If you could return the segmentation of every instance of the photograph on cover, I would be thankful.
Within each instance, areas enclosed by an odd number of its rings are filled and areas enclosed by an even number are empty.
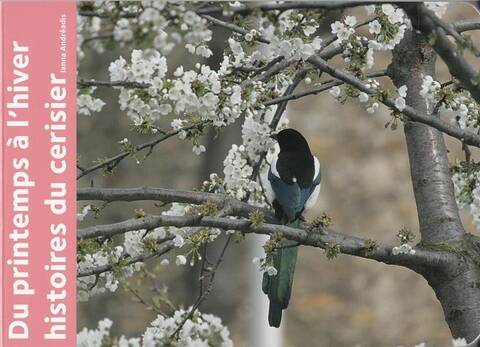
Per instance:
[[[260,347],[477,346],[480,339],[480,233],[480,18],[477,2],[270,1],[269,2],[145,1],[89,1],[77,3],[77,224],[77,346],[84,347]]]

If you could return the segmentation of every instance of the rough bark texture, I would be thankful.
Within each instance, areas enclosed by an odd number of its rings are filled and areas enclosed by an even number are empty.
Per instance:
[[[480,333],[480,276],[479,257],[480,243],[477,237],[465,233],[456,205],[447,156],[447,152],[442,133],[432,127],[419,123],[407,121],[404,128],[410,162],[412,181],[417,207],[421,237],[421,246],[427,248],[440,249],[454,253],[460,256],[458,261],[448,262],[441,267],[436,268],[424,267],[417,269],[426,279],[435,292],[443,308],[446,320],[454,337],[463,337],[470,341]],[[422,112],[427,113],[425,101],[419,94],[422,82],[422,74],[435,76],[435,54],[421,35],[408,31],[403,40],[394,51],[392,63],[389,67],[388,72],[397,87],[404,85],[408,86],[407,104]]]

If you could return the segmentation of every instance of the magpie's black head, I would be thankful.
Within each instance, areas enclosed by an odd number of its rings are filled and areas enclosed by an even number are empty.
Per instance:
[[[280,151],[287,152],[304,152],[309,154],[311,153],[307,142],[305,138],[297,131],[293,129],[284,129],[277,134],[270,136],[274,139],[278,141],[280,147]]]

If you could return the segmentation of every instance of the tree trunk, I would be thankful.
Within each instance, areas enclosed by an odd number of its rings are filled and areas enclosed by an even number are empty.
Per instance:
[[[434,291],[443,308],[446,320],[454,337],[463,337],[471,341],[480,334],[480,238],[465,233],[455,200],[444,138],[441,132],[424,124],[406,121],[404,128],[410,164],[412,181],[417,207],[421,237],[420,247],[449,251],[458,255],[458,261],[441,267],[425,267],[414,269],[424,276]],[[388,69],[388,73],[397,87],[404,85],[408,86],[407,104],[426,114],[427,108],[424,98],[419,94],[422,83],[422,75],[435,76],[435,54],[424,38],[411,30],[406,32],[405,37],[394,50],[392,62]]]

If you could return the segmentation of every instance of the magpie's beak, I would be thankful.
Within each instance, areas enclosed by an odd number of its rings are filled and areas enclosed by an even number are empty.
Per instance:
[[[276,141],[278,140],[278,138],[277,134],[271,134],[270,137],[271,138]]]

